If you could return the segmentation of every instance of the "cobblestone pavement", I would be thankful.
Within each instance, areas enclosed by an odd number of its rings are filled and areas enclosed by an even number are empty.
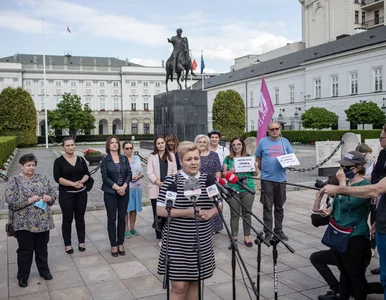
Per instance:
[[[101,300],[129,299],[152,300],[166,299],[166,292],[162,287],[163,277],[157,274],[157,268],[159,251],[157,247],[154,231],[151,227],[152,219],[151,206],[146,206],[138,215],[136,227],[140,235],[125,239],[126,256],[111,257],[106,224],[106,213],[102,210],[90,211],[86,213],[86,252],[77,251],[77,239],[73,225],[73,244],[76,251],[71,255],[65,254],[61,232],[61,215],[54,215],[56,228],[51,231],[48,250],[49,264],[53,277],[52,281],[45,281],[38,274],[35,263],[33,263],[27,288],[20,288],[17,283],[16,275],[17,269],[16,257],[17,241],[13,238],[7,238],[4,233],[0,238],[0,300],[10,299],[15,300],[58,300],[90,299]],[[294,299],[298,300],[317,299],[318,295],[325,294],[328,288],[309,260],[310,253],[327,248],[319,242],[325,229],[312,227],[309,212],[315,194],[312,190],[288,191],[285,207],[284,231],[289,237],[289,245],[295,249],[295,253],[291,253],[281,245],[278,246],[277,278],[279,299]],[[232,299],[231,253],[228,249],[229,241],[223,229],[222,232],[213,236],[216,262],[216,269],[212,278],[205,280],[204,299],[209,300]],[[274,286],[272,258],[272,249],[262,245],[262,253],[260,291],[260,299],[274,299]],[[256,282],[257,266],[256,261],[257,247],[248,248],[239,242],[238,249],[252,278]],[[256,299],[251,290],[245,287],[238,265],[235,280],[238,300]],[[378,266],[378,256],[373,259],[366,272],[368,281],[378,281],[380,276],[371,275],[370,269]],[[252,210],[258,217],[262,218],[262,208],[257,195]],[[229,225],[229,207],[225,204],[224,209],[225,219]],[[367,299],[383,299],[383,295],[369,295]],[[261,232],[261,225],[254,219],[252,224]],[[243,240],[242,224],[240,224],[239,241]],[[333,266],[332,272],[338,277],[338,270]],[[3,219],[0,223],[2,229],[7,220]]]

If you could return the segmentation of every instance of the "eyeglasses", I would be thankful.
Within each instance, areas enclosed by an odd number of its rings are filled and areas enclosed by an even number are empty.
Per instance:
[[[207,141],[198,141],[198,144],[207,144]]]
[[[382,141],[384,139],[386,139],[386,137],[380,137],[379,140]]]
[[[342,166],[341,164],[341,167],[347,171],[349,171],[353,169],[354,168],[356,167],[354,166]]]
[[[242,146],[242,143],[234,143],[230,145],[234,146],[232,147],[237,147],[235,146],[240,147]]]
[[[279,128],[271,128],[268,130],[273,131],[278,131],[281,129]]]
[[[133,147],[125,147],[124,150],[129,150],[133,149]]]

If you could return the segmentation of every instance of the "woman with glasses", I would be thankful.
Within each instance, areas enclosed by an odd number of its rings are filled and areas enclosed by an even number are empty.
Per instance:
[[[221,135],[220,131],[216,130],[212,130],[208,135],[210,139],[210,151],[216,152],[218,155],[220,160],[221,166],[223,166],[223,162],[225,157],[229,155],[229,151],[226,147],[219,145],[220,139],[221,139]]]
[[[205,135],[198,135],[195,139],[195,143],[196,143],[200,152],[200,162],[201,160],[200,171],[201,173],[210,174],[214,175],[219,178],[221,177],[221,163],[218,156],[216,152],[210,151],[209,147],[210,143],[209,137]],[[221,218],[219,215],[215,215],[211,220],[213,234],[217,233],[224,228],[223,226]]]
[[[128,159],[132,173],[132,179],[129,184],[130,192],[129,202],[127,210],[126,219],[126,226],[125,237],[130,239],[131,235],[138,236],[139,232],[134,228],[136,220],[137,212],[142,212],[142,196],[140,179],[144,177],[140,157],[134,154],[134,147],[132,143],[126,140],[123,144],[123,148],[124,152]]]
[[[52,187],[48,179],[45,175],[35,173],[37,162],[36,156],[32,153],[21,156],[19,161],[21,170],[21,173],[10,180],[5,192],[5,200],[8,204],[10,217],[18,244],[17,255],[17,277],[19,286],[23,288],[28,286],[28,282],[30,271],[34,256],[39,275],[46,280],[53,280],[48,264],[48,246],[50,230],[54,228],[54,223],[50,207],[54,204],[56,196],[55,190]],[[1,268],[5,271],[6,265]]]
[[[247,224],[251,225],[251,213],[254,200],[254,196],[236,184],[232,184],[228,183],[228,184],[239,192],[239,194],[234,194],[232,198],[230,199],[230,203],[235,210],[231,208],[231,220],[230,220],[232,235],[237,242],[238,237],[239,223],[240,218],[236,211],[240,212],[245,220],[243,223],[244,240],[244,244],[248,247],[252,247],[253,245],[252,241],[249,239],[250,233],[250,226]],[[229,144],[231,145],[230,154],[224,159],[223,172],[231,171],[229,172],[235,172],[234,163],[234,157],[244,157],[248,156],[246,150],[246,146],[243,138],[239,137],[234,137]],[[244,183],[252,190],[254,190],[254,183],[252,177],[257,174],[253,172],[245,172],[241,173],[237,173],[238,178],[248,177]],[[240,202],[248,209],[246,209],[238,203]]]
[[[339,288],[341,300],[349,300],[352,293],[355,300],[364,300],[367,296],[367,281],[365,272],[366,268],[365,262],[369,261],[371,253],[370,248],[370,233],[367,221],[369,213],[371,198],[360,198],[352,196],[336,195],[333,202],[332,209],[324,209],[325,213],[331,216],[340,227],[349,228],[352,224],[357,223],[349,238],[347,249],[343,254],[333,249],[333,255],[340,272]],[[356,151],[351,151],[345,155],[343,159],[339,161],[341,167],[336,174],[340,186],[361,186],[371,184],[368,180],[364,178],[366,160],[360,152]]]
[[[153,152],[149,155],[148,160],[147,169],[147,173],[149,181],[148,186],[148,197],[150,198],[152,206],[154,219],[153,228],[155,228],[156,237],[158,242],[158,246],[161,247],[162,245],[162,236],[161,231],[156,230],[156,205],[159,191],[166,177],[166,176],[177,173],[177,167],[175,157],[174,155],[170,153],[166,145],[165,139],[160,136],[154,139],[154,148]]]

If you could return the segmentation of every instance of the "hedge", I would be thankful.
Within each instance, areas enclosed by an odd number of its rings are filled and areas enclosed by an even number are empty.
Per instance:
[[[76,137],[76,142],[105,142],[110,135],[80,135]],[[128,140],[131,141],[133,135],[135,138],[135,140],[152,140],[155,138],[154,134],[150,134],[136,135],[127,134],[125,135],[115,135],[122,141]],[[49,143],[61,143],[63,138],[68,136],[69,135],[65,136],[60,136],[52,137],[54,136],[49,136]],[[38,139],[38,143],[41,144],[45,144],[45,136],[39,136]]]
[[[291,143],[296,142],[303,144],[308,144],[312,143],[316,141],[328,141],[326,140],[335,141],[340,141],[343,135],[348,132],[352,132],[361,135],[362,143],[366,139],[375,139],[379,138],[380,134],[380,129],[376,130],[315,130],[282,130],[282,136],[288,139]],[[256,137],[256,131],[249,131],[251,132],[246,132],[243,136],[244,139],[248,137]]]
[[[15,136],[0,136],[0,169],[6,161],[7,159],[13,152],[16,147],[17,141],[17,137]]]

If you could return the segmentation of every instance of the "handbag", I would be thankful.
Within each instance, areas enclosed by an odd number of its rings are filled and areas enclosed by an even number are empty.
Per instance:
[[[88,179],[85,183],[85,187],[87,192],[89,192],[92,188],[94,184],[94,180],[90,175]]]
[[[327,228],[321,241],[323,244],[340,253],[344,253],[346,252],[350,235],[354,230],[360,222],[364,216],[359,216],[355,221],[351,223],[349,227],[343,227],[337,224],[333,217],[331,217]],[[334,208],[334,203],[333,206]]]
[[[13,226],[11,222],[8,222],[5,226],[5,230],[6,232],[8,237],[10,237],[14,236],[15,233],[14,230]]]

